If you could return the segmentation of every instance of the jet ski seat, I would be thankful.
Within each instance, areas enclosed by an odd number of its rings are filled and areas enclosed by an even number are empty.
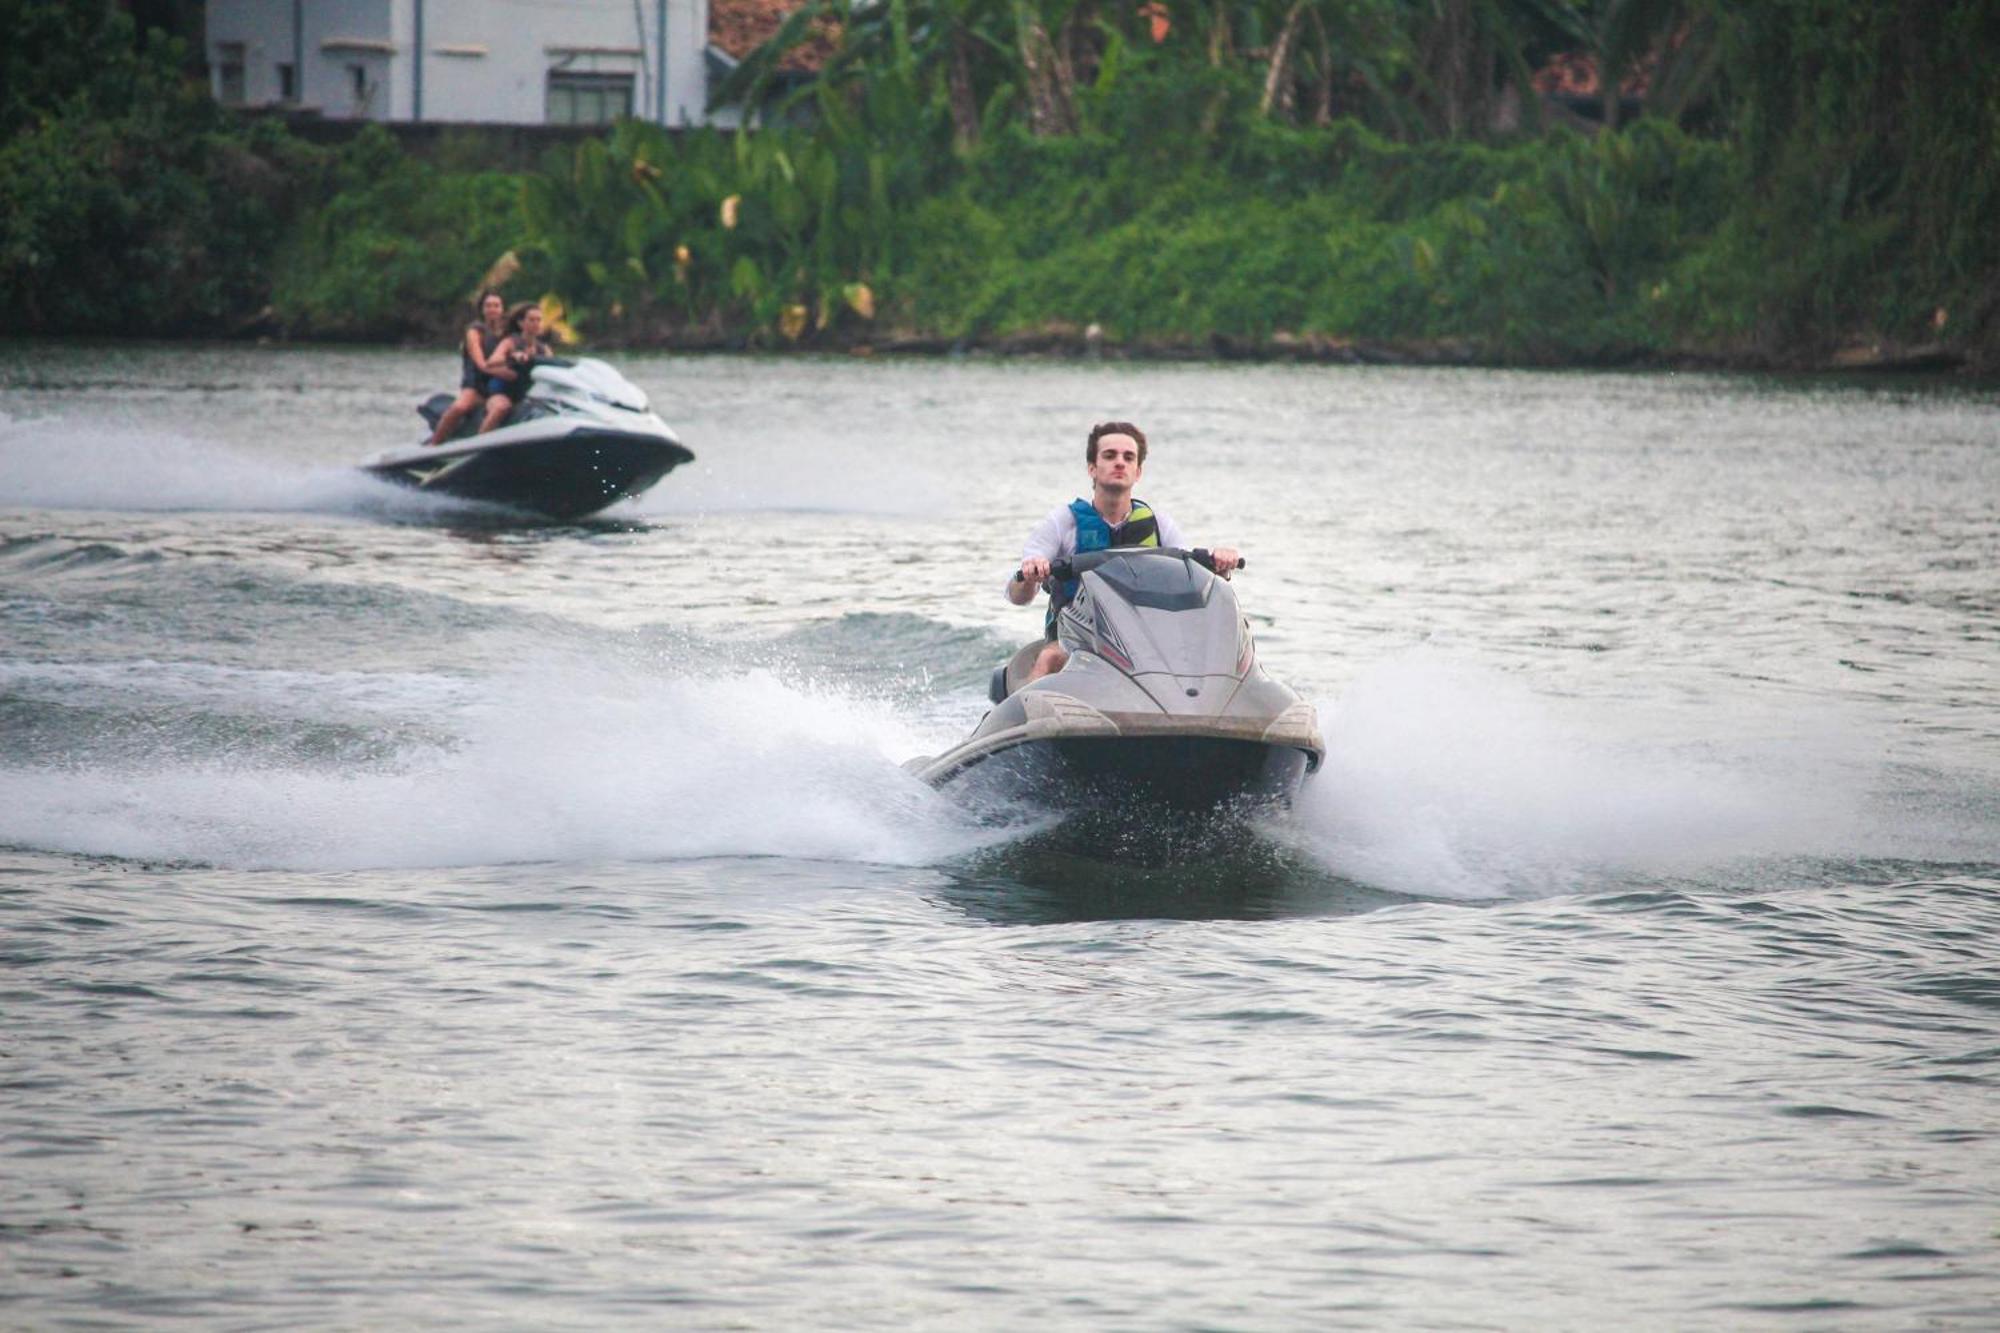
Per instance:
[[[434,428],[455,399],[453,394],[440,392],[432,395],[417,407],[417,411],[428,426]]]
[[[989,699],[997,705],[1027,682],[1028,676],[1038,656],[1048,643],[1047,639],[1037,639],[1023,646],[1003,665],[995,669],[989,685]]]

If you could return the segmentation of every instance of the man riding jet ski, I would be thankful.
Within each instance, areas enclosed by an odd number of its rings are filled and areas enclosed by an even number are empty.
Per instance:
[[[1007,596],[1024,605],[1043,582],[1051,585],[1047,638],[1025,646],[994,674],[989,694],[995,705],[965,742],[941,755],[911,761],[907,767],[932,785],[998,782],[1007,794],[1205,813],[1251,798],[1266,804],[1289,802],[1306,774],[1320,766],[1325,751],[1312,706],[1261,670],[1245,617],[1226,578],[1244,563],[1234,550],[1184,550],[1172,519],[1131,496],[1145,459],[1145,436],[1127,422],[1095,427],[1087,451],[1094,498],[1050,515],[1031,537]]]
[[[1145,433],[1129,422],[1115,421],[1094,425],[1087,438],[1086,459],[1093,492],[1091,501],[1078,499],[1051,512],[1028,536],[1020,568],[1005,590],[1011,603],[1027,605],[1050,577],[1050,562],[1082,552],[1127,546],[1184,546],[1180,531],[1171,518],[1134,497],[1134,489],[1142,472],[1148,449]],[[1067,656],[1054,631],[1059,612],[1076,593],[1075,580],[1063,579],[1052,585],[1045,629],[1048,645],[1030,668],[1030,680],[1061,668]],[[1239,562],[1235,550],[1219,547],[1213,554],[1217,573],[1226,579]]]

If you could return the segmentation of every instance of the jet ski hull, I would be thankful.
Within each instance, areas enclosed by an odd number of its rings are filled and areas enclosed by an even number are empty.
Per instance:
[[[587,359],[572,361],[551,358],[534,362],[525,395],[503,424],[487,433],[476,433],[473,419],[462,420],[452,438],[440,446],[416,445],[382,452],[362,464],[364,471],[405,486],[435,494],[500,505],[557,520],[579,519],[647,489],[675,468],[695,457],[650,407],[644,394],[603,362]],[[418,413],[435,432],[454,399],[440,392],[418,406]]]
[[[1139,845],[1204,849],[1228,842],[1211,837],[1214,830],[1246,827],[1246,817],[1288,806],[1326,753],[1315,710],[1298,693],[1264,672],[1232,589],[1208,569],[1206,553],[1166,548],[1112,548],[1058,562],[1052,574],[1079,580],[1078,591],[1059,613],[1058,634],[1070,656],[1056,673],[1029,678],[1046,641],[1026,643],[995,674],[988,694],[994,705],[963,742],[942,754],[907,762],[912,775],[1006,821],[1025,811],[1058,812],[1091,830],[1081,845],[1126,852]]]
[[[367,465],[366,470],[397,483],[435,494],[502,505],[557,519],[578,519],[648,489],[674,468],[693,459],[692,452],[680,444],[660,437],[581,427],[558,437],[478,446],[415,451]]]
[[[940,782],[958,780],[977,790],[1054,802],[1069,810],[1124,808],[1202,817],[1287,807],[1299,791],[1312,757],[1302,749],[1242,739],[1202,735],[1155,734],[1117,737],[1084,736],[1029,740],[983,758]]]

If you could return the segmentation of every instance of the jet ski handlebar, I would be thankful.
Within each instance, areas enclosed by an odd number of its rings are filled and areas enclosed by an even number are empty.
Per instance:
[[[1163,547],[1124,547],[1084,553],[1065,559],[1050,561],[1050,578],[1054,580],[1069,580],[1081,573],[1097,567],[1109,559],[1133,556],[1176,556],[1188,558],[1213,573],[1215,568],[1212,553],[1206,548],[1187,549]],[[1247,559],[1239,558],[1236,569],[1247,569]],[[1013,577],[1016,582],[1024,581],[1018,569]]]

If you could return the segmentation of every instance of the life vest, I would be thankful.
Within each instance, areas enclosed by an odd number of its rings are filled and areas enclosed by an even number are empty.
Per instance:
[[[1126,521],[1114,529],[1088,500],[1075,499],[1069,507],[1076,520],[1076,554],[1116,548],[1159,546],[1158,521],[1149,505],[1135,497]],[[1074,600],[1081,580],[1074,579],[1050,582],[1050,601],[1046,619],[1046,629],[1052,638],[1060,610]]]
[[[505,336],[504,331],[497,333],[486,328],[482,322],[468,326],[468,331],[477,334],[480,351],[480,359],[477,365],[465,350],[461,338],[461,387],[469,387],[484,390],[487,378],[484,362],[489,358]]]
[[[1076,519],[1077,533],[1076,549],[1078,554],[1106,549],[1143,546],[1159,547],[1157,519],[1148,505],[1135,497],[1127,521],[1113,529],[1090,502],[1079,498],[1071,503],[1070,510]]]

